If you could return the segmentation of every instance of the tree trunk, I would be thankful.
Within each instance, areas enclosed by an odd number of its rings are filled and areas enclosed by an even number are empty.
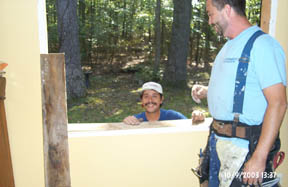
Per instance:
[[[200,33],[195,34],[197,35],[196,42],[196,50],[194,58],[195,63],[196,63],[195,67],[198,67],[200,62],[200,41],[201,37]]]
[[[159,49],[162,49],[162,58],[163,56],[163,55],[167,54],[165,47],[165,34],[166,36],[165,29],[166,31],[165,26],[166,28],[165,24],[165,20],[163,19],[161,19],[161,48]]]
[[[195,58],[194,58],[196,65],[195,64],[196,68],[199,66],[200,60],[200,48],[201,32],[200,34],[201,26],[202,26],[199,21],[198,21],[196,25],[197,25],[196,31],[197,30],[199,31],[196,34],[196,47]],[[201,9],[197,8],[198,10],[198,16],[200,19],[201,15]]]
[[[78,28],[77,11],[77,0],[57,0],[56,3],[57,7],[58,29],[60,48],[60,53],[65,53],[66,71],[66,78],[67,96],[68,98],[75,97],[81,97],[85,96],[86,92],[83,73],[81,67],[81,60],[80,53]]]
[[[154,71],[154,75],[158,74],[160,61],[161,55],[161,25],[160,21],[161,9],[161,0],[157,0],[157,2],[155,12],[155,54]]]
[[[193,41],[194,37],[193,30],[192,33],[190,37],[190,64],[192,67],[193,63],[193,58],[194,44],[193,46],[194,40]]]
[[[206,30],[204,31],[206,34],[205,43],[204,56],[203,54],[204,67],[206,71],[210,72],[210,53],[211,55],[210,51],[211,45],[210,47],[211,35],[210,26],[206,24],[204,28]],[[207,14],[205,14],[205,19],[207,20],[209,19]]]
[[[192,67],[193,63],[193,58],[194,44],[194,40],[195,26],[194,27],[191,31],[190,34],[190,49],[189,53],[190,57],[190,61],[189,65],[191,65]],[[193,18],[194,12],[194,8],[192,4],[191,9],[191,11],[193,15],[192,16]],[[193,19],[192,17],[192,21],[194,21]]]
[[[169,49],[168,60],[168,64],[167,62],[165,72],[164,79],[168,84],[180,86],[186,85],[187,73],[187,58],[189,49],[189,45],[190,25],[192,5],[191,4],[191,0],[173,0],[174,6],[173,20],[172,29],[171,41]]]
[[[96,30],[95,26],[95,22],[94,22],[96,15],[95,16],[96,5],[95,0],[91,0],[93,1],[90,1],[90,8],[89,6],[90,10],[89,13],[90,13],[89,17],[90,27],[88,33],[89,31],[88,38],[89,36],[89,41],[87,45],[88,45],[89,50],[87,51],[88,55],[88,58],[91,64],[92,67],[93,62],[92,64],[93,59],[92,61],[93,51],[93,41],[92,43],[94,36],[95,30]]]
[[[86,7],[85,0],[79,0],[78,13],[79,11],[79,18],[82,23],[85,24],[86,16],[86,12],[85,14]]]
[[[123,8],[124,14],[123,12],[124,16],[123,14],[122,30],[122,38],[126,38],[127,36],[127,23],[126,18],[127,20],[126,15],[126,9],[127,9],[126,5],[127,7],[126,0],[124,0],[123,4]]]
[[[129,18],[130,18],[129,22],[128,33],[128,39],[133,39],[133,29],[135,22],[135,20],[134,19],[137,8],[136,1],[133,1],[130,8],[130,13]]]

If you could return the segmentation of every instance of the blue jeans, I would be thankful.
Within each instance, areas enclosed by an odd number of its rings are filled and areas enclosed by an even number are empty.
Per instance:
[[[220,182],[218,176],[220,168],[220,161],[218,157],[218,155],[216,149],[216,143],[217,141],[215,137],[215,133],[213,132],[211,132],[211,134],[209,138],[209,148],[210,154],[209,171],[209,187],[218,187]]]

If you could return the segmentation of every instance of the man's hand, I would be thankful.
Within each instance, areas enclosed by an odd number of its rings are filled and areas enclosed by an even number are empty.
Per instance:
[[[248,161],[245,165],[243,172],[243,183],[245,184],[254,185],[256,186],[261,184],[263,180],[263,172],[265,171],[266,163],[266,158],[262,159],[263,155],[257,156],[257,154],[253,154],[253,155]]]
[[[198,84],[194,85],[193,86],[191,90],[191,94],[192,98],[195,102],[199,104],[200,102],[201,104],[201,99],[202,99],[207,97],[208,87],[201,85],[196,85]]]
[[[205,116],[204,112],[203,112],[199,110],[195,110],[193,111],[191,117],[192,115],[192,124],[196,124],[204,121],[205,120]]]
[[[129,116],[127,117],[122,121],[126,124],[129,125],[139,125],[140,123],[140,121],[134,116]]]
[[[243,183],[247,182],[249,184],[256,184],[256,182],[262,182],[262,176],[266,166],[267,157],[272,147],[279,132],[280,127],[286,111],[287,106],[286,95],[286,87],[281,83],[266,87],[263,92],[268,104],[265,114],[260,137],[257,145],[256,149],[252,155],[252,156],[245,165],[243,172],[244,176],[245,174],[249,177],[243,178]],[[259,173],[260,177],[252,177]]]

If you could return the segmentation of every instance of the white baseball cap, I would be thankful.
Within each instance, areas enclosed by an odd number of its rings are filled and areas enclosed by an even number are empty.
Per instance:
[[[143,92],[145,90],[154,90],[161,94],[163,94],[163,90],[161,85],[155,82],[147,82],[143,84],[142,89],[141,91]]]

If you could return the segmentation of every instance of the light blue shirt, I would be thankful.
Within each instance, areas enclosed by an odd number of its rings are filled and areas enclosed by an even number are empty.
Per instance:
[[[267,102],[265,98],[262,90],[277,83],[281,83],[286,86],[286,77],[285,54],[282,48],[278,42],[268,34],[265,34],[258,37],[255,41],[251,52],[247,75],[244,99],[243,108],[243,112],[240,116],[240,121],[249,125],[258,125],[262,123],[267,106]],[[233,110],[234,89],[238,62],[245,45],[250,37],[257,31],[261,29],[257,26],[252,26],[245,30],[232,40],[228,40],[218,54],[214,62],[208,88],[208,104],[209,110],[213,118],[220,120],[233,120],[234,115]]]

